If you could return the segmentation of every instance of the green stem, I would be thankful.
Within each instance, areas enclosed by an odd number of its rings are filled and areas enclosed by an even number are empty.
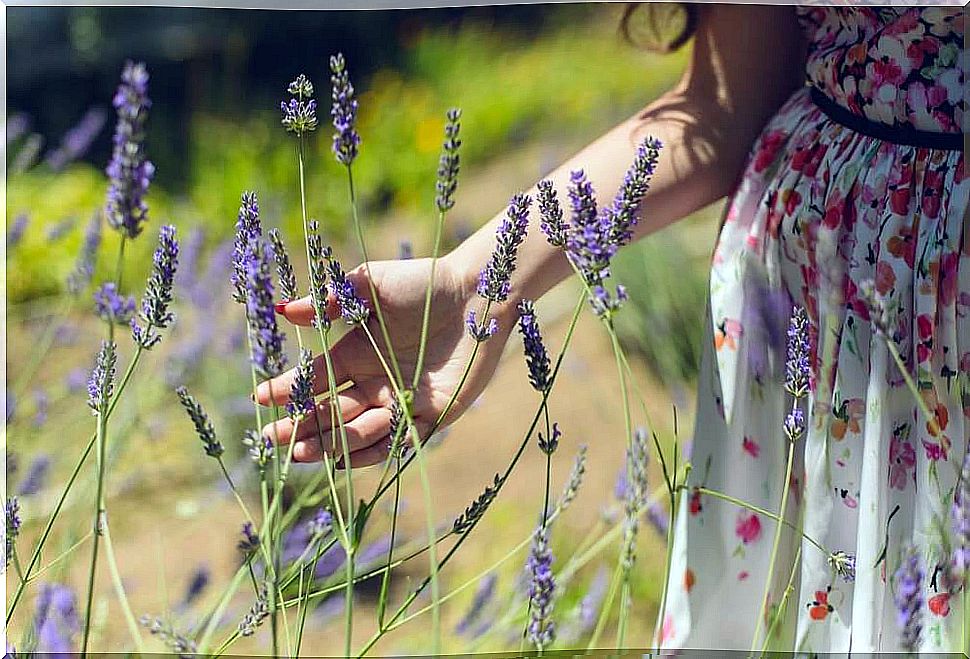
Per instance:
[[[145,648],[136,619],[132,611],[127,597],[124,588],[113,549],[107,518],[105,518],[103,532],[106,558],[116,594],[121,606],[126,625],[139,654],[145,655]]]
[[[96,571],[99,551],[99,540],[103,533],[103,527],[105,511],[103,494],[106,432],[107,422],[103,403],[98,413],[96,439],[97,470],[96,485],[95,510],[93,529],[94,534],[92,552],[89,566],[84,630],[82,644],[82,657],[86,656],[90,634]]]
[[[903,360],[894,341],[887,336],[884,336],[886,345],[914,398],[919,408],[926,418],[930,427],[930,433],[935,436],[938,436],[940,432],[939,424],[934,413],[930,411],[917,385],[909,373],[908,369]]]
[[[52,319],[48,320],[42,335],[29,352],[31,361],[22,369],[12,387],[13,391],[18,398],[22,397],[25,389],[39,369],[51,348],[56,337],[57,331],[61,325],[64,318],[70,314],[75,300],[72,295],[63,299],[60,309],[55,312]]]
[[[771,638],[774,634],[780,620],[783,618],[784,610],[791,595],[794,591],[794,579],[800,562],[801,550],[801,545],[799,542],[787,585],[783,593],[777,610],[766,633],[759,657],[764,656]]]

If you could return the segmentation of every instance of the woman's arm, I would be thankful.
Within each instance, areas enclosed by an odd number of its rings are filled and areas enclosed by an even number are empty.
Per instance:
[[[645,196],[635,236],[639,239],[713,202],[729,193],[741,172],[750,147],[772,114],[804,81],[803,42],[793,7],[702,5],[691,60],[678,86],[576,154],[548,176],[559,192],[561,202],[566,203],[565,193],[571,170],[583,168],[602,202],[609,202],[618,189],[641,141],[648,135],[661,139],[664,145],[650,191]],[[561,251],[550,247],[539,229],[539,212],[533,203],[528,237],[521,248],[510,301],[503,306],[511,311],[520,298],[537,298],[569,274],[570,268]],[[478,273],[494,245],[494,233],[503,216],[499,215],[446,257],[470,290],[476,286]],[[529,192],[535,198],[535,187]]]

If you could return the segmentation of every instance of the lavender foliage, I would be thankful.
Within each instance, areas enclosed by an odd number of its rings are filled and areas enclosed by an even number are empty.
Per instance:
[[[331,82],[332,90],[332,105],[331,114],[333,126],[335,131],[333,135],[333,151],[339,163],[349,167],[358,154],[360,142],[360,137],[356,130],[356,118],[358,107],[353,86],[350,81],[343,54],[339,53],[330,57]]]
[[[105,216],[109,225],[129,238],[135,238],[141,233],[143,224],[147,218],[148,208],[144,198],[154,175],[154,165],[145,157],[144,148],[145,125],[151,103],[147,94],[149,76],[145,64],[128,61],[125,65],[121,78],[121,82],[113,99],[113,105],[117,112],[117,121],[113,141],[114,146],[111,159],[106,169],[110,181],[105,208]]]

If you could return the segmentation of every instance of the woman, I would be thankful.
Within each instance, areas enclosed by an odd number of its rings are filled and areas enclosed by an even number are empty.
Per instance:
[[[965,125],[963,19],[960,8],[811,8],[697,5],[690,9],[695,34],[692,58],[680,84],[560,166],[549,177],[562,192],[573,169],[583,168],[600,193],[616,191],[640,141],[651,134],[666,145],[635,232],[641,238],[730,193],[712,266],[710,312],[701,374],[689,496],[681,497],[668,604],[659,639],[666,647],[749,648],[770,628],[777,647],[817,652],[897,650],[901,645],[891,584],[902,544],[914,543],[927,570],[916,601],[923,625],[922,649],[958,650],[962,629],[962,597],[951,598],[938,576],[939,531],[970,433],[970,255],[961,126]],[[441,260],[436,278],[428,369],[414,403],[418,431],[426,431],[453,392],[472,345],[458,319],[477,306],[476,277],[492,250],[498,217]],[[784,533],[770,589],[765,590],[775,525],[771,519],[692,489],[702,485],[770,510],[778,509],[787,461],[782,359],[766,348],[773,300],[794,304],[806,309],[812,326],[813,375],[805,409],[809,427],[797,444],[787,514],[813,542]],[[392,395],[365,339],[354,331],[333,350],[338,378],[356,382],[339,397],[348,424],[354,467],[375,464],[386,457]],[[522,247],[509,301],[495,309],[500,333],[485,343],[449,420],[456,419],[486,386],[514,324],[517,299],[539,297],[571,272],[561,252],[546,245],[534,210],[528,237]],[[372,263],[370,269],[404,372],[414,367],[429,260]],[[873,332],[861,290],[869,281],[894,314],[891,335],[937,423],[927,423],[881,338]],[[303,461],[320,459],[312,423],[300,427],[294,457]],[[313,313],[305,298],[280,307],[288,321],[307,325]],[[832,368],[822,374],[819,345],[831,346]],[[781,616],[773,617],[790,579],[792,587]],[[359,291],[368,290],[360,267],[352,275]],[[272,391],[289,392],[286,374]],[[278,432],[288,442],[291,429],[285,422]]]

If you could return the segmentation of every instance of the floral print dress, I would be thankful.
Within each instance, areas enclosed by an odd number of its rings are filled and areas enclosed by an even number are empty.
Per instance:
[[[697,417],[688,487],[679,502],[667,603],[658,639],[664,648],[750,648],[759,625],[759,650],[770,626],[770,648],[802,653],[900,651],[893,578],[904,544],[915,545],[924,569],[918,613],[922,617],[921,651],[958,651],[969,624],[965,590],[948,586],[942,568],[953,493],[970,434],[970,190],[959,133],[966,131],[964,20],[960,7],[800,7],[796,9],[809,45],[808,84],[789,98],[755,143],[745,173],[728,204],[712,267],[708,339],[701,371]],[[786,519],[810,540],[785,527],[765,599],[776,521],[764,512],[779,512],[790,446],[782,427],[793,400],[784,390],[786,329],[792,304],[804,307],[811,322],[812,374],[808,396],[797,403],[805,413],[807,429],[794,446]],[[871,288],[889,311],[889,334],[936,424],[929,423],[886,344],[872,329],[863,291]],[[746,509],[700,489],[716,490],[762,510]],[[843,569],[855,557],[855,579]]]

